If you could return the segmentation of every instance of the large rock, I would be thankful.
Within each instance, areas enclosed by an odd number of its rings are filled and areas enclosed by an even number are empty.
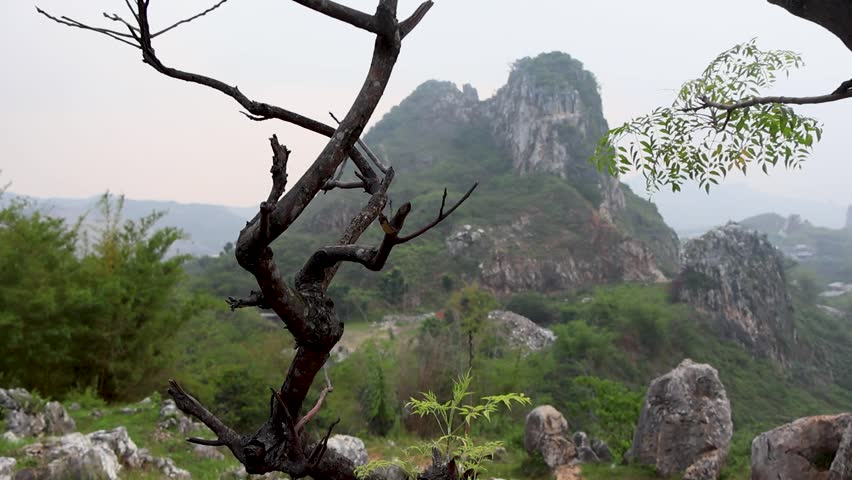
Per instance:
[[[225,460],[225,455],[214,446],[201,445],[197,444],[193,444],[193,452],[196,457],[204,459],[221,460]]]
[[[577,456],[575,445],[567,438],[570,433],[568,422],[560,412],[550,405],[543,405],[536,408],[527,415],[525,425],[524,446],[529,454],[540,453],[548,466],[552,469],[572,462]]]
[[[585,432],[579,431],[572,436],[572,441],[575,445],[577,450],[577,460],[581,463],[599,463],[600,461],[596,452],[593,450],[591,441]]]
[[[123,426],[110,430],[101,430],[85,435],[77,432],[58,437],[53,437],[44,441],[26,446],[23,450],[27,456],[36,460],[42,466],[26,470],[21,477],[43,480],[87,479],[98,480],[104,479],[113,480],[118,479],[121,468],[138,469],[150,469],[158,471],[161,477],[176,480],[188,480],[192,478],[188,471],[176,467],[173,461],[168,458],[153,457],[145,449],[139,449],[130,437]]]
[[[345,457],[352,461],[355,466],[360,466],[368,463],[368,454],[363,441],[359,438],[353,436],[336,434],[329,438],[328,443],[328,448]]]
[[[674,370],[653,380],[646,395],[634,436],[630,454],[630,461],[655,467],[660,476],[669,476],[682,473],[685,480],[703,480],[717,478],[726,460],[733,428],[730,405],[724,388],[715,369],[709,365],[695,363],[687,358]]]
[[[537,351],[545,348],[554,342],[556,338],[555,334],[551,330],[541,327],[531,320],[525,317],[509,311],[495,310],[488,313],[488,319],[495,328],[495,332],[507,340],[510,346],[528,351]]]
[[[799,480],[852,480],[852,415],[848,414],[839,415],[806,417],[761,434],[753,440],[751,457],[752,471],[752,480],[794,479]]]
[[[758,356],[770,358],[785,364],[795,341],[795,331],[792,313],[792,303],[787,289],[782,254],[774,248],[765,235],[733,223],[729,223],[687,243],[684,248],[682,271],[672,284],[676,298],[708,313],[713,322],[713,326],[722,337],[736,341]]]
[[[6,457],[0,457],[0,480],[11,480],[13,474],[18,461],[14,458]]]
[[[34,397],[24,389],[0,389],[0,413],[5,412],[5,421],[7,430],[17,437],[36,437],[44,435],[60,435],[72,432],[76,429],[75,422],[59,402],[44,402]]]
[[[24,451],[28,457],[35,458],[45,466],[32,470],[32,477],[44,480],[78,479],[95,480],[117,480],[121,465],[116,454],[106,445],[92,442],[91,438],[78,432],[56,438],[52,438],[42,443],[36,443],[25,447]]]
[[[77,429],[74,421],[63,406],[58,402],[53,401],[46,404],[43,413],[45,417],[46,429],[46,433],[53,435],[58,435],[72,432]]]
[[[173,429],[184,435],[200,429],[205,429],[203,424],[194,421],[177,408],[173,399],[165,399],[161,405],[158,425],[161,429],[166,430]]]

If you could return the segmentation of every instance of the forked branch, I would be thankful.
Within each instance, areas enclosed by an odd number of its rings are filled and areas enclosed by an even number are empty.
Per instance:
[[[756,97],[743,101],[731,103],[722,103],[710,100],[706,97],[700,98],[700,102],[697,106],[684,109],[684,111],[698,111],[707,108],[711,108],[729,112],[734,110],[746,108],[759,105],[782,104],[801,105],[828,103],[849,98],[852,98],[852,80],[847,80],[831,93],[823,95],[802,97],[778,96]]]
[[[445,188],[438,215],[434,220],[407,236],[400,235],[407,217],[412,209],[410,203],[403,204],[389,220],[379,211],[376,215],[384,232],[384,236],[380,245],[373,247],[362,246],[353,244],[355,240],[337,245],[325,247],[314,253],[297,276],[296,285],[314,283],[327,274],[327,270],[336,271],[337,265],[341,262],[351,262],[360,264],[372,271],[378,271],[383,268],[392,250],[396,246],[412,240],[432,229],[444,220],[469,198],[479,183],[474,183],[470,189],[454,204],[445,211],[447,192]],[[325,285],[331,279],[325,277]]]

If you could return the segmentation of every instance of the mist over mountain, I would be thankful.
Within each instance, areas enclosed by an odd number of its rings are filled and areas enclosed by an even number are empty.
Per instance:
[[[844,225],[848,204],[832,203],[784,196],[760,191],[743,184],[725,183],[713,187],[709,194],[694,185],[688,185],[681,191],[675,193],[663,190],[649,195],[646,191],[644,179],[640,174],[623,180],[641,197],[650,199],[656,206],[668,225],[675,229],[682,236],[695,236],[715,226],[723,225],[729,221],[736,221],[757,215],[771,212],[786,216],[797,214],[808,220],[815,225],[830,228],[839,228]]]
[[[125,198],[122,218],[135,220],[158,210],[166,213],[157,224],[162,227],[175,227],[183,230],[187,238],[176,242],[174,249],[174,254],[207,255],[217,255],[226,243],[235,241],[240,229],[254,214],[252,209],[209,204],[187,204],[170,201],[144,200]],[[33,205],[49,215],[60,217],[71,223],[85,216],[83,224],[96,226],[102,219],[97,206],[100,196],[95,196],[84,198],[51,198],[41,199],[8,192],[0,198],[0,204],[15,197],[30,201]]]

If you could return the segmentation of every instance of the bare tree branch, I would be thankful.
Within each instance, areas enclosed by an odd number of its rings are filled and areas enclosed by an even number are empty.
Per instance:
[[[181,20],[170,26],[158,32],[151,34],[151,38],[155,38],[171,30],[176,28],[181,25],[188,23],[215,10],[221,6],[229,0],[220,0],[219,2],[207,9],[195,15],[185,19]]]
[[[64,25],[103,34],[113,39],[131,46],[142,49],[139,45],[135,44],[127,39],[134,39],[132,35],[123,33],[108,29],[89,26],[65,16],[58,18],[37,7],[36,8],[37,12],[51,20]]]
[[[418,237],[437,225],[454,212],[460,205],[466,201],[476,188],[478,186],[478,182],[473,184],[469,190],[448,210],[444,212],[447,194],[447,190],[445,189],[442,199],[442,203],[437,217],[431,222],[412,234],[399,238],[398,239],[398,243],[405,243]]]
[[[375,16],[360,11],[335,2],[330,0],[293,0],[294,2],[333,18],[378,35],[386,35],[388,30],[382,28]]]
[[[428,0],[420,5],[411,16],[399,24],[400,32],[400,37],[404,38],[412,32],[433,6],[434,4],[432,0]]]
[[[227,446],[240,462],[244,462],[245,458],[242,449],[244,443],[244,439],[205,408],[201,403],[188,393],[174,380],[170,380],[168,392],[172,397],[179,408],[183,411],[195,417],[203,423],[217,436],[217,440],[213,441],[206,441],[210,444],[216,443],[219,446]],[[204,440],[198,439],[194,439],[196,444]]]
[[[227,302],[232,312],[233,311],[239,308],[257,307],[259,308],[266,309],[270,308],[266,303],[261,292],[257,291],[251,291],[250,296],[245,299],[241,299],[230,296],[227,298]]]
[[[376,166],[383,174],[387,174],[388,169],[372,152],[362,140],[358,137],[357,144],[367,155],[373,162]],[[335,115],[330,111],[329,114],[335,121],[339,126],[340,122]]]
[[[270,204],[275,204],[283,194],[286,188],[287,177],[286,169],[290,153],[292,153],[287,147],[280,144],[278,140],[277,135],[273,135],[270,139],[270,143],[273,151],[273,162],[270,171],[273,181],[273,186],[266,202]]]
[[[840,86],[831,93],[835,94],[841,94],[849,91],[852,90],[852,79],[851,79],[843,82],[842,82]]]
[[[767,0],[771,3],[780,6],[792,14],[815,23],[825,28],[835,35],[845,44],[848,49],[852,50],[852,4],[847,0]]]
[[[297,423],[295,426],[296,433],[298,434],[303,430],[305,425],[319,412],[326,397],[329,393],[333,392],[333,387],[329,378],[326,365],[323,368],[323,372],[326,383],[326,385],[321,392],[315,406],[308,411]]]
[[[103,16],[108,19],[123,24],[129,31],[132,38],[138,42],[139,40],[138,35],[139,31],[138,27],[132,25],[117,14],[109,14],[103,11]]]
[[[367,184],[363,181],[355,181],[343,182],[336,180],[330,180],[323,185],[322,190],[325,191],[329,191],[336,188],[341,189],[357,189],[362,188],[366,190],[368,189]]]

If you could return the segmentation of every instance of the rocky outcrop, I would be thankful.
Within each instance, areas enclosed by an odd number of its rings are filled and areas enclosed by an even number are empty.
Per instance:
[[[752,480],[775,480],[781,478],[803,480],[852,480],[852,415],[848,414],[826,416],[819,416],[803,418],[761,434],[753,440],[751,454]]]
[[[450,254],[454,256],[461,254],[481,241],[485,231],[481,228],[476,228],[468,224],[463,225],[445,239],[445,243]]]
[[[13,474],[15,470],[17,464],[17,460],[13,458],[7,457],[0,457],[0,480],[11,480]]]
[[[529,352],[542,350],[553,343],[556,338],[555,334],[550,330],[539,326],[530,319],[509,311],[495,310],[488,313],[488,320],[494,328],[494,333],[501,337],[506,339],[509,345],[514,348],[518,348]]]
[[[17,473],[16,478],[32,478],[42,480],[62,480],[71,478],[92,479],[118,479],[121,468],[156,470],[163,479],[188,480],[192,477],[187,471],[177,467],[171,459],[154,457],[146,450],[138,448],[123,426],[110,430],[101,430],[86,435],[76,432],[23,447],[24,454],[40,465]]]
[[[704,480],[717,478],[726,460],[733,428],[730,405],[724,388],[715,369],[709,365],[695,363],[687,358],[674,370],[653,380],[646,395],[627,460],[636,463],[653,466],[660,476],[683,474],[684,480]]]
[[[475,197],[505,207],[500,216],[492,213],[493,205],[449,228],[444,240],[446,250],[465,270],[451,273],[465,281],[476,281],[496,293],[509,294],[524,291],[556,292],[621,280],[654,282],[667,279],[667,275],[676,272],[678,240],[656,211],[644,205],[615,178],[601,172],[588,161],[607,126],[595,77],[578,61],[565,53],[554,52],[516,61],[505,85],[492,97],[481,102],[473,87],[437,81],[426,82],[376,124],[365,141],[400,172],[404,167],[413,185],[422,174],[423,185],[450,184],[450,192],[467,187],[474,179],[483,181]],[[413,203],[418,209],[435,201],[416,188],[405,187],[416,196]],[[325,219],[337,218],[339,210],[318,214]],[[438,283],[446,270],[429,274]],[[512,184],[511,176],[517,177],[518,190]]]
[[[590,184],[600,184],[603,176],[588,162],[598,139],[609,129],[602,113],[601,101],[594,76],[583,68],[582,63],[564,53],[552,52],[533,58],[525,58],[516,62],[507,82],[487,104],[488,115],[496,138],[501,140],[510,153],[514,169],[521,174],[540,173],[552,173]]]
[[[652,251],[644,244],[623,234],[614,224],[610,223],[594,212],[586,212],[575,221],[587,222],[585,235],[577,238],[568,230],[563,231],[564,237],[554,241],[551,249],[543,251],[536,246],[541,242],[541,235],[535,225],[549,220],[542,214],[520,216],[512,223],[487,230],[482,245],[486,252],[485,257],[479,265],[480,279],[483,285],[501,294],[523,291],[566,291],[578,286],[599,284],[616,279],[628,281],[657,282],[666,280]],[[566,251],[565,255],[558,255],[559,251]]]
[[[192,448],[195,456],[202,459],[215,460],[224,460],[225,456],[217,447],[197,444],[193,444]]]
[[[178,409],[175,403],[172,399],[165,399],[161,405],[159,417],[158,427],[164,430],[174,429],[181,434],[187,434],[193,431],[206,428],[203,424],[194,421]]]
[[[546,464],[552,469],[568,464],[576,458],[577,454],[575,445],[567,438],[570,434],[568,422],[560,412],[550,405],[544,405],[536,408],[527,415],[525,425],[524,446],[528,453],[533,454],[537,453],[541,454]]]
[[[328,448],[331,450],[352,461],[355,466],[359,466],[367,464],[369,460],[367,451],[363,441],[359,438],[353,436],[336,434],[332,436],[328,439]]]
[[[577,461],[580,463],[595,463],[608,462],[612,460],[612,454],[607,444],[601,440],[589,437],[585,432],[580,431],[573,433],[572,440],[577,450]]]
[[[0,411],[5,419],[6,429],[16,437],[38,437],[44,435],[60,435],[74,431],[76,426],[74,421],[59,402],[44,402],[36,398],[26,390],[20,389],[0,389]]]
[[[792,313],[792,303],[787,289],[782,256],[763,235],[734,223],[729,223],[687,243],[684,247],[681,272],[673,284],[674,295],[678,300],[686,302],[707,313],[714,327],[723,337],[740,343],[755,355],[770,358],[786,364],[796,338]]]

